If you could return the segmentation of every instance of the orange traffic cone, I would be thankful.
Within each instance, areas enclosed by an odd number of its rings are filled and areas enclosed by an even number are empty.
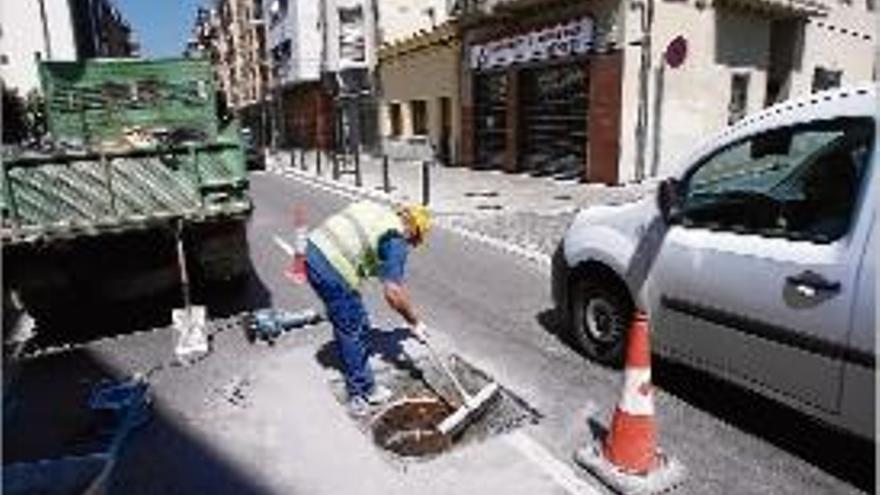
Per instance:
[[[294,282],[298,284],[302,284],[306,282],[307,278],[306,271],[306,259],[307,237],[308,229],[305,208],[301,205],[294,206],[294,226],[295,230],[294,253],[293,260],[285,270],[285,275]]]
[[[639,474],[647,473],[657,466],[657,430],[654,418],[653,390],[651,383],[650,354],[650,339],[647,320],[643,312],[638,312],[635,316],[629,334],[626,357],[623,392],[614,414],[609,433],[603,446],[603,453],[608,460],[624,471]]]
[[[643,312],[637,311],[628,335],[623,391],[614,413],[609,431],[602,445],[592,442],[575,452],[575,461],[591,471],[604,482],[622,494],[652,494],[664,492],[679,484],[684,476],[684,467],[675,460],[664,455],[657,447],[657,428],[654,418],[653,388],[651,383],[650,334],[647,318]]]

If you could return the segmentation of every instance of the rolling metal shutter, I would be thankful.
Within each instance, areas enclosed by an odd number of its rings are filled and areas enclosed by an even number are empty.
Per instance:
[[[520,168],[536,175],[550,175],[560,178],[580,178],[584,177],[587,143],[588,97],[588,73],[583,63],[525,69],[520,74]]]
[[[484,73],[475,77],[475,129],[476,167],[481,168],[499,168],[503,166],[506,143],[507,91],[507,79],[504,71],[495,73]]]

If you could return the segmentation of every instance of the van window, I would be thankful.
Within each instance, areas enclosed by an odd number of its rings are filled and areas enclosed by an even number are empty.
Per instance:
[[[694,169],[684,181],[682,212],[683,226],[691,228],[704,228],[825,243],[838,239],[848,231],[859,190],[873,146],[874,122],[870,119],[849,118],[767,131],[731,145],[711,156]]]

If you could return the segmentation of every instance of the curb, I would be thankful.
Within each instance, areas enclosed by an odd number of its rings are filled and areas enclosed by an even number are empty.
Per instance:
[[[367,197],[388,204],[396,202],[391,196],[383,192],[375,191],[323,178],[297,169],[278,166],[273,159],[266,172],[307,183],[325,191],[346,196],[350,198]],[[551,267],[551,257],[541,252],[527,248],[465,228],[453,225],[449,221],[439,218],[436,223],[438,227],[471,241],[489,246],[504,253],[516,256],[546,267]]]

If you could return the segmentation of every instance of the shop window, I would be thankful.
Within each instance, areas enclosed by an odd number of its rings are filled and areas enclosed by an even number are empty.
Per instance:
[[[427,105],[425,100],[414,100],[410,102],[410,106],[413,130],[413,135],[427,135],[428,133]]]
[[[812,92],[821,91],[838,87],[841,85],[842,71],[836,70],[838,71],[829,70],[822,67],[816,67],[814,71],[812,83]]]
[[[748,93],[750,77],[749,73],[736,73],[732,75],[731,82],[730,98],[728,106],[728,124],[732,124],[740,120],[746,115],[748,106]]]
[[[401,105],[398,103],[392,103],[389,105],[390,131],[392,136],[397,137],[402,134],[402,124]]]

